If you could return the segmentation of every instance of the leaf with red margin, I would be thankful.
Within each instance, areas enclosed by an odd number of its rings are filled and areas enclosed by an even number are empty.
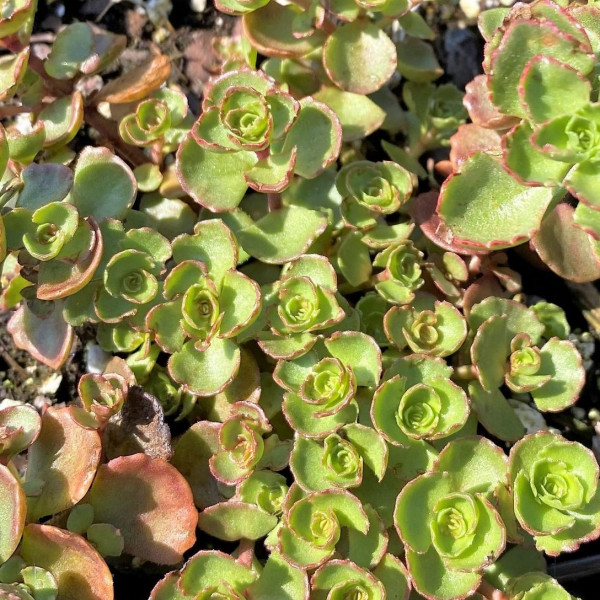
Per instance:
[[[494,130],[471,123],[460,125],[457,131],[450,139],[450,160],[455,171],[458,170],[465,161],[475,153],[480,152],[499,155],[501,152],[501,136]]]
[[[54,302],[46,317],[42,318],[33,313],[26,304],[22,304],[12,316],[7,325],[7,331],[12,335],[15,346],[26,351],[35,359],[54,369],[59,369],[65,362],[70,352],[74,337],[73,328],[64,321],[62,314],[62,302]]]
[[[172,465],[159,458],[153,459],[143,454],[137,454],[117,458],[100,467],[91,489],[85,501],[93,506],[95,522],[111,524],[120,530],[124,540],[124,552],[160,564],[176,564],[195,541],[195,533],[198,517],[189,485],[184,478]]]
[[[29,449],[26,482],[40,481],[43,485],[40,495],[28,497],[29,518],[35,520],[44,516],[51,515],[74,506],[87,492],[91,484],[101,457],[101,441],[97,430],[85,428],[74,417],[75,406],[64,408],[49,407],[43,415],[41,433]]]
[[[485,75],[479,75],[466,85],[465,89],[466,93],[463,100],[463,103],[468,112],[470,117],[474,124],[489,129],[500,130],[505,129],[510,127],[518,122],[517,118],[505,115],[499,112],[491,100],[488,85],[488,77]]]
[[[455,240],[452,233],[440,218],[436,211],[436,207],[438,202],[438,193],[434,191],[430,191],[421,194],[417,197],[411,208],[410,213],[413,218],[427,238],[428,238],[437,246],[443,249],[461,254],[476,255],[484,255],[489,253],[489,250],[483,249],[475,249],[461,244]]]
[[[9,468],[4,465],[0,464],[0,498],[1,500],[0,509],[2,516],[0,523],[0,565],[8,560],[13,553],[20,541],[25,523],[27,508],[25,495],[20,484],[12,473]]]
[[[51,573],[57,581],[58,587],[57,600],[113,600],[114,596],[112,575],[102,556],[81,536],[72,532],[46,525],[30,524],[25,527],[19,553],[28,564],[43,568]]]
[[[76,262],[61,260],[48,261],[40,264],[37,293],[37,297],[42,300],[54,300],[67,297],[81,290],[91,280],[99,265],[103,254],[103,239],[99,228],[94,218],[90,217],[81,225],[82,231],[89,236],[89,245]]]
[[[297,13],[292,6],[284,6],[276,2],[270,2],[265,6],[242,17],[244,36],[258,52],[267,56],[288,57],[298,57],[303,56],[322,46],[326,38],[324,32],[316,29],[313,34],[307,37],[298,38],[293,35],[294,23]]]
[[[528,187],[522,185],[506,172],[499,161],[487,154],[477,153],[468,159],[463,165],[460,173],[456,173],[446,180],[442,186],[438,202],[437,213],[452,235],[452,240],[474,249],[496,249],[514,246],[525,241],[538,231],[546,210],[553,198],[553,190],[540,187]]]
[[[600,278],[600,259],[593,250],[593,240],[584,230],[577,226],[574,220],[574,209],[566,203],[561,203],[545,218],[540,229],[532,239],[531,244],[545,264],[556,273],[567,280],[578,282],[584,282],[593,281]]]

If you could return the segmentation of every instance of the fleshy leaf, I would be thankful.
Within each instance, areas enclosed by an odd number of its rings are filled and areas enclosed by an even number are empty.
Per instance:
[[[452,176],[443,184],[438,205],[438,214],[451,231],[456,240],[476,249],[481,248],[493,249],[513,246],[526,240],[538,230],[543,216],[552,198],[552,190],[544,188],[534,188],[523,186],[513,179],[492,156],[484,154],[474,154],[463,166],[460,173]]]
[[[252,225],[241,230],[238,235],[239,242],[250,255],[266,263],[282,264],[298,257],[306,251],[310,246],[323,232],[327,225],[327,217],[322,213],[297,206],[289,206],[267,214]]]
[[[171,356],[168,363],[169,372],[172,378],[193,393],[202,396],[208,396],[216,394],[229,385],[239,370],[240,360],[240,350],[234,342],[228,339],[214,338],[207,349],[199,352],[195,347],[193,341],[186,342],[181,350]]]
[[[88,490],[93,480],[100,460],[101,448],[100,436],[96,430],[82,427],[76,418],[77,407],[60,408],[50,407],[44,414],[42,421],[42,429],[40,435],[29,450],[26,482],[41,482],[42,486],[39,495],[28,497],[28,510],[30,518],[37,519],[44,516],[51,515],[71,507],[81,500]]]
[[[285,138],[282,152],[290,151],[291,147],[297,147],[297,154],[294,172],[307,179],[312,179],[320,174],[337,159],[341,147],[342,135],[342,128],[336,113],[325,104],[308,97],[301,100],[300,105],[300,112]]]
[[[177,154],[177,168],[178,178],[183,189],[198,203],[215,212],[224,212],[236,208],[243,197],[248,187],[244,174],[256,164],[257,160],[255,153],[247,151],[221,153],[213,152],[199,145],[190,132],[179,146]]]
[[[153,459],[143,454],[135,454],[114,459],[100,467],[85,501],[93,506],[95,522],[111,524],[120,530],[125,542],[124,552],[160,564],[175,564],[181,560],[183,553],[191,547],[195,540],[195,529],[197,522],[197,512],[194,505],[191,490],[182,475],[172,466],[163,459]]]
[[[323,50],[323,63],[328,75],[334,83],[344,90],[358,94],[368,94],[377,91],[392,75],[396,66],[396,52],[393,43],[383,31],[368,21],[357,21],[342,25],[328,38]]]
[[[73,330],[71,326],[65,322],[62,316],[61,306],[59,302],[48,303],[44,309],[45,313],[43,317],[38,316],[25,304],[21,305],[12,316],[7,326],[8,332],[12,334],[14,343],[17,347],[25,350],[38,360],[51,367],[57,369],[65,362],[71,349],[74,337]]]
[[[68,600],[113,600],[114,596],[111,572],[101,556],[84,538],[74,533],[48,525],[29,524],[25,528],[20,549],[20,553],[26,562],[49,571],[57,582],[59,590],[58,598]]]
[[[213,505],[205,509],[199,516],[198,527],[203,531],[219,539],[230,541],[245,539],[256,540],[268,534],[278,523],[278,518],[264,511],[256,505],[233,501],[229,501]]]
[[[347,142],[361,139],[371,134],[381,126],[385,118],[385,113],[377,104],[367,97],[361,94],[344,91],[334,87],[325,87],[313,95],[315,99],[329,106],[339,117],[342,128],[342,139]]]
[[[136,181],[132,171],[125,163],[106,148],[100,147],[86,147],[80,154],[74,173],[73,186],[67,198],[79,211],[80,217],[92,216],[98,221],[108,218],[123,218],[134,201],[137,189]]]
[[[377,387],[381,374],[381,351],[374,339],[364,333],[348,331],[337,333],[324,341],[325,345],[330,354],[352,369],[357,385],[368,387]]]
[[[547,375],[551,375],[551,379],[538,389],[532,390],[531,394],[536,404],[540,410],[554,412],[564,410],[577,400],[585,382],[585,371],[583,367],[581,357],[572,342],[553,338],[540,349],[541,361],[540,372]]]
[[[600,258],[593,252],[593,239],[574,223],[574,209],[566,203],[561,203],[544,219],[540,229],[532,239],[532,244],[539,256],[553,271],[562,277],[571,281],[582,282],[592,281],[600,278]]]
[[[0,496],[2,499],[2,504],[0,510],[2,514],[0,544],[0,563],[4,563],[8,560],[15,550],[20,541],[24,526],[27,510],[26,498],[22,488],[19,482],[11,472],[9,468],[2,464],[0,467]]]
[[[591,91],[591,84],[581,73],[570,66],[548,56],[539,55],[532,58],[525,67],[519,83],[519,94],[523,105],[534,122],[541,123],[566,114],[571,114],[589,103],[589,98]]]

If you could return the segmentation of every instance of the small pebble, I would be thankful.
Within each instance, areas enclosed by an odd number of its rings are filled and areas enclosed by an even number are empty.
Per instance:
[[[519,419],[525,428],[527,433],[535,433],[535,432],[548,429],[547,423],[541,413],[535,408],[518,400],[508,399],[509,404],[512,406]]]
[[[86,372],[90,373],[99,374],[103,373],[106,366],[111,357],[111,355],[106,352],[98,345],[92,342],[88,342],[86,345]]]
[[[190,3],[192,10],[198,13],[203,13],[206,8],[207,3],[206,0],[191,0]]]

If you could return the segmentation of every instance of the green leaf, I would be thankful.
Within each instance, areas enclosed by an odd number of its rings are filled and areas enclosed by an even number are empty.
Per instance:
[[[490,391],[485,391],[479,382],[474,381],[470,383],[468,389],[472,408],[477,415],[477,419],[486,430],[503,441],[514,442],[522,438],[525,433],[525,428],[499,389],[494,388]]]
[[[263,569],[258,579],[247,588],[247,593],[250,600],[307,600],[309,593],[308,577],[304,571],[292,565],[276,552],[271,552]]]
[[[366,96],[341,90],[335,87],[324,87],[312,97],[328,106],[338,115],[342,128],[342,140],[346,142],[358,140],[368,136],[379,128],[384,121],[386,114],[378,105]]]
[[[582,162],[571,169],[568,173],[563,183],[566,188],[578,199],[594,209],[600,209],[600,195],[594,183],[594,175],[597,169],[596,164],[590,161]]]
[[[412,551],[422,554],[429,550],[432,542],[431,531],[427,525],[434,514],[434,508],[437,502],[450,494],[454,485],[448,473],[429,473],[414,479],[406,485],[398,497],[394,514],[394,522],[399,535],[402,540],[407,547],[407,554]]]
[[[239,242],[250,255],[266,263],[282,264],[298,257],[305,252],[310,246],[324,231],[327,225],[327,217],[319,212],[296,206],[289,206],[270,213],[259,219],[252,225],[241,230],[238,235]]]
[[[208,396],[216,394],[226,388],[231,382],[237,373],[240,365],[240,350],[234,342],[228,339],[214,338],[207,349],[203,351],[196,350],[193,341],[186,342],[182,349],[171,356],[168,362],[169,373],[174,380],[179,383],[187,390],[199,396]]]
[[[268,534],[278,523],[277,517],[266,512],[255,505],[229,500],[204,509],[199,515],[198,527],[210,535],[226,541],[233,541],[243,539],[256,540]]]
[[[286,151],[279,154],[272,154],[258,161],[245,175],[247,184],[253,189],[262,193],[275,192],[279,192],[288,187],[292,179],[295,165],[297,158],[297,147],[290,147]]]
[[[507,591],[507,587],[512,587],[512,581],[518,577],[535,571],[542,572],[546,570],[546,562],[542,554],[533,548],[521,546],[514,546],[508,550],[494,563],[486,568],[484,572],[484,579],[502,591]]]
[[[121,556],[124,546],[124,540],[119,531],[112,525],[105,523],[97,523],[91,525],[87,530],[86,537],[103,556]]]
[[[177,153],[176,168],[182,188],[192,197],[194,201],[214,212],[224,212],[229,211],[237,207],[245,194],[248,187],[245,175],[258,161],[255,153],[244,150],[237,152],[213,152],[199,145],[190,132],[182,142]]]
[[[207,589],[211,590],[215,587],[217,592],[228,593],[227,586],[240,594],[257,579],[257,574],[249,568],[240,564],[232,557],[222,552],[211,550],[203,550],[191,557],[186,564],[182,571],[178,586],[187,597],[196,597]]]
[[[307,179],[311,179],[319,175],[336,160],[340,151],[342,138],[342,130],[337,114],[326,105],[309,97],[300,100],[300,112],[285,138],[285,142],[281,152],[289,152],[293,147],[297,147],[297,154],[295,166],[295,173]]]
[[[73,174],[70,168],[61,165],[49,163],[41,164],[33,163],[23,170],[21,177],[24,185],[17,199],[16,206],[26,208],[33,211],[49,203],[63,200],[70,190],[73,182]],[[0,171],[2,170],[0,162]]]
[[[80,154],[74,173],[73,186],[66,200],[75,206],[83,217],[92,216],[98,221],[109,218],[122,219],[135,200],[137,186],[135,178],[131,170],[125,163],[106,148],[100,147],[96,148],[87,146]]]
[[[372,572],[382,583],[386,591],[386,600],[406,600],[410,592],[410,576],[404,564],[396,557],[388,552]]]
[[[540,353],[542,361],[538,372],[551,376],[550,380],[539,388],[531,391],[532,396],[536,405],[540,410],[555,412],[564,410],[577,400],[585,382],[585,370],[582,363],[582,358],[572,342],[553,338],[542,347]]]
[[[548,56],[539,55],[533,57],[526,65],[519,83],[519,94],[523,105],[532,120],[536,123],[542,123],[566,114],[570,115],[589,103],[591,90],[591,85],[588,79],[571,66]]]
[[[442,187],[438,208],[439,216],[450,229],[455,239],[475,249],[489,248],[493,249],[514,246],[530,238],[539,228],[544,214],[552,199],[552,189],[523,186],[513,179],[493,157],[485,154],[477,153],[468,159],[461,167],[461,172],[450,177]]]
[[[530,140],[533,133],[532,127],[528,122],[524,121],[516,126],[503,138],[505,166],[520,180],[532,184],[538,184],[548,186],[560,186],[571,165],[567,163],[552,159],[547,154],[540,151]]]
[[[363,333],[350,331],[336,333],[323,342],[331,355],[350,367],[355,377],[357,386],[374,387],[378,385],[381,374],[381,351],[374,339]]]
[[[225,337],[233,337],[248,327],[258,315],[261,307],[261,298],[259,285],[250,278],[235,270],[229,270],[224,276],[219,297],[219,301],[224,311],[224,315],[220,327],[220,336]]]
[[[357,448],[365,463],[376,475],[380,482],[383,477],[387,468],[388,448],[383,438],[375,431],[371,428],[357,423],[352,423],[345,426],[343,430],[345,437]]]
[[[339,596],[338,591],[348,597],[358,597],[362,596],[371,600],[383,600],[385,593],[383,586],[373,575],[350,560],[340,560],[334,559],[321,566],[314,574],[311,580],[311,597],[315,600],[324,600],[328,598],[335,598]]]
[[[431,45],[414,37],[407,37],[397,45],[397,70],[410,81],[421,83],[431,82],[439,78],[443,73]]]
[[[237,247],[231,231],[220,219],[211,219],[206,221],[201,221],[195,225],[193,235],[185,234],[177,237],[173,242],[173,258],[178,264],[187,261],[197,261],[206,265],[210,277],[219,289],[226,273],[235,268],[237,261]],[[190,278],[190,284],[194,281]]]
[[[523,117],[527,115],[518,95],[519,81],[526,66],[533,57],[549,57],[568,65],[585,75],[593,69],[594,60],[593,56],[576,37],[560,30],[551,21],[525,20],[513,20],[503,33],[501,47],[494,52],[489,69],[494,75],[490,79],[490,88],[493,102],[503,114]]]
[[[278,56],[301,57],[322,46],[327,35],[317,28],[310,36],[297,37],[294,34],[294,25],[295,19],[298,14],[294,7],[281,5],[277,3],[269,2],[266,6],[243,16],[245,35],[253,46],[260,52],[268,56]]]
[[[499,448],[486,438],[480,437],[469,437],[451,441],[439,455],[435,470],[439,472],[448,471],[457,489],[471,493],[491,494],[502,484],[508,484],[508,467],[507,458],[500,448]]]
[[[316,285],[333,292],[337,291],[337,279],[336,274],[328,259],[324,256],[317,254],[308,254],[300,257],[284,266],[281,272],[281,279],[296,277],[307,277]]]
[[[305,402],[301,397],[291,393],[285,394],[282,409],[286,419],[295,431],[304,436],[318,438],[322,438],[338,430],[345,424],[355,422],[358,415],[358,408],[355,402],[351,402],[334,414],[318,416],[316,415],[320,410],[319,405],[311,405]]]
[[[430,548],[425,554],[418,554],[411,549],[407,549],[406,560],[414,587],[419,593],[432,600],[452,600],[458,597],[465,597],[474,593],[481,580],[481,575],[477,572],[460,572],[448,569],[434,549]]]
[[[357,287],[369,281],[372,273],[372,267],[369,249],[362,241],[363,234],[359,231],[352,231],[343,237],[342,241],[338,249],[337,260],[337,264],[341,273],[351,286]]]
[[[51,53],[48,58],[44,63],[45,70],[52,77],[56,79],[71,79],[77,74],[83,62],[89,57],[92,52],[94,45],[93,33],[90,27],[85,23],[72,23],[58,33],[52,47]]]
[[[352,528],[347,529],[342,535],[338,548],[344,556],[359,566],[365,568],[373,568],[380,562],[387,548],[388,542],[388,534],[384,527],[383,523],[376,510],[369,505],[365,505],[363,508],[369,519],[369,527],[368,532],[364,533]]]
[[[45,148],[55,149],[63,146],[70,142],[75,136],[81,127],[83,120],[83,97],[80,92],[76,92],[71,96],[67,96],[58,99],[46,106],[40,113],[38,119],[43,122],[46,133],[46,137],[44,143]]]
[[[323,50],[323,63],[329,77],[336,85],[346,91],[358,94],[368,94],[377,91],[392,75],[396,66],[396,51],[393,43],[383,31],[368,21],[358,21],[342,24],[328,39]],[[373,61],[372,56],[377,56],[377,60]]]

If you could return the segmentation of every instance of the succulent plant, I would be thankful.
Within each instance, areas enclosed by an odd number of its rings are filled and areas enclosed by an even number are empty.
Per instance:
[[[527,436],[523,410],[554,414],[571,408],[585,390],[587,350],[569,324],[572,313],[536,294],[512,251],[496,252],[526,242],[557,275],[580,283],[600,278],[597,175],[600,135],[596,64],[600,53],[597,5],[543,0],[485,11],[478,22],[486,45],[483,72],[460,92],[437,62],[430,10],[405,0],[217,1],[217,9],[241,18],[241,33],[213,40],[214,69],[198,104],[177,81],[170,57],[157,51],[131,70],[112,66],[128,39],[76,21],[59,30],[45,55],[31,45],[36,2],[17,0],[0,10],[0,246],[0,305],[15,346],[53,370],[67,369],[98,344],[107,365],[80,376],[73,397],[65,398],[70,377],[44,407],[3,401],[0,412],[0,597],[28,600],[113,600],[113,573],[142,572],[154,579],[150,600],[458,600],[472,595],[483,600],[570,600],[572,596],[545,572],[545,559],[600,537],[599,466],[589,449],[547,428]],[[583,440],[578,416],[568,438]],[[548,415],[548,426],[562,425],[564,417]]]

